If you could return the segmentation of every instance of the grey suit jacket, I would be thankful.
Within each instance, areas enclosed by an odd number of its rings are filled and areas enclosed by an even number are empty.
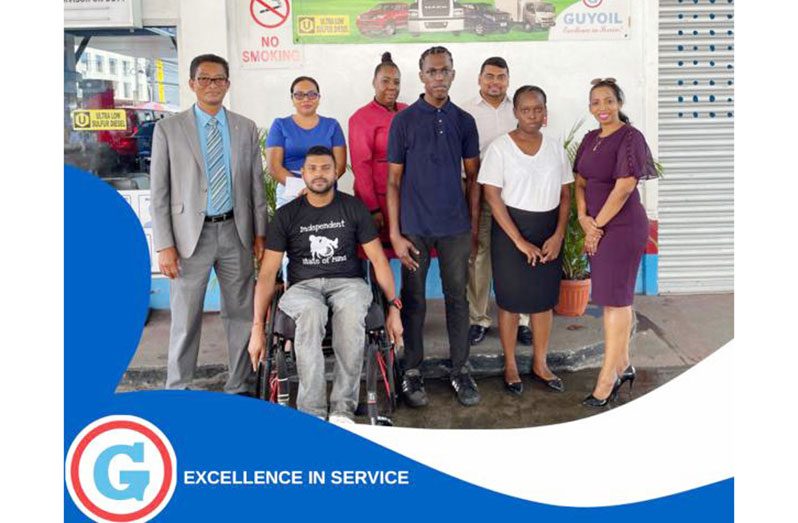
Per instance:
[[[208,183],[199,141],[193,107],[185,111],[159,121],[154,128],[151,162],[151,212],[153,220],[154,247],[156,251],[175,246],[180,256],[186,258],[193,254],[203,227],[207,203]],[[267,224],[267,206],[264,193],[262,160],[259,146],[257,127],[253,121],[226,109],[231,141],[232,190],[234,205],[234,220],[241,242],[247,249],[251,249],[255,236],[265,236]]]

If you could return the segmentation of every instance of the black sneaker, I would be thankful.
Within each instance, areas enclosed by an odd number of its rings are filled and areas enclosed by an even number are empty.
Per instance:
[[[531,329],[527,326],[519,326],[517,334],[517,341],[523,345],[531,346],[533,342],[533,335]]]
[[[485,339],[488,329],[488,328],[480,326],[475,324],[470,326],[469,331],[469,340],[471,345],[476,345],[480,343]]]
[[[478,404],[481,399],[476,383],[469,373],[465,372],[462,372],[451,376],[451,384],[457,396],[458,401],[465,406],[473,406]]]
[[[428,404],[428,399],[424,387],[423,380],[418,369],[411,369],[405,372],[402,382],[402,393],[405,403],[409,406],[414,408],[423,407]]]

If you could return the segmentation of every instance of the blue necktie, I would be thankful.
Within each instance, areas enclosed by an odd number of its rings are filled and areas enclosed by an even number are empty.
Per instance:
[[[208,143],[207,160],[209,176],[209,188],[211,192],[211,202],[214,208],[219,212],[231,206],[229,182],[225,172],[226,168],[224,160],[222,135],[218,127],[218,122],[214,116],[206,125],[208,129],[207,135]]]

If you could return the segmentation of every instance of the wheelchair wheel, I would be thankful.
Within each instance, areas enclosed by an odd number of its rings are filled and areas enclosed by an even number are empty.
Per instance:
[[[374,336],[369,334],[366,343],[365,352],[366,358],[365,362],[366,384],[367,414],[371,425],[377,425],[379,419],[377,399],[378,386],[377,369],[380,357],[377,344],[375,343]]]
[[[272,401],[284,406],[288,406],[290,397],[290,388],[288,372],[288,366],[286,358],[286,350],[290,341],[285,341],[286,346],[281,346],[279,343],[275,344],[274,350],[275,356],[275,366],[276,368],[272,382]]]
[[[381,330],[370,333],[366,348],[366,369],[367,403],[369,420],[372,425],[393,425],[391,418],[396,406],[395,376],[393,371],[394,361],[393,345],[388,342],[385,331]]]
[[[388,386],[387,391],[389,400],[390,412],[393,413],[396,409],[398,405],[398,396],[396,391],[397,375],[397,364],[395,354],[395,346],[392,345],[388,348],[387,353],[386,363],[388,378]]]
[[[278,371],[276,361],[278,353],[282,352],[274,332],[274,327],[277,309],[277,304],[279,300],[279,291],[274,297],[267,313],[266,328],[266,354],[264,359],[259,363],[256,384],[256,393],[257,397],[265,401],[276,403],[278,398]]]

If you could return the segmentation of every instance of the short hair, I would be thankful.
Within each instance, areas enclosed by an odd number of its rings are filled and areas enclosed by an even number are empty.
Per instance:
[[[321,145],[315,145],[310,147],[306,153],[306,160],[308,156],[329,156],[332,160],[334,165],[336,165],[336,161],[333,153],[331,149],[325,146]]]
[[[504,69],[509,73],[509,68],[506,60],[500,57],[490,57],[484,61],[481,67],[479,75],[483,73],[486,66],[492,66]]]
[[[517,108],[520,97],[524,94],[532,92],[540,95],[544,103],[544,107],[547,103],[547,98],[546,94],[543,89],[537,86],[529,85],[525,85],[518,88],[515,92],[513,98],[513,107]]]
[[[396,68],[398,70],[398,66],[393,62],[391,52],[384,52],[381,57],[381,61],[375,68],[373,77],[375,78],[383,68],[390,67]]]
[[[307,81],[313,83],[318,93],[320,93],[319,83],[314,78],[307,76],[298,76],[291,84],[290,89],[290,93],[293,94],[293,90],[296,85],[297,84],[303,81]]]
[[[453,58],[451,52],[446,48],[442,46],[433,46],[423,52],[419,60],[419,70],[423,70],[423,63],[425,58],[430,55],[444,54],[448,55],[453,67]]]
[[[211,54],[204,54],[195,57],[191,62],[190,67],[190,78],[194,79],[200,64],[209,62],[218,64],[223,66],[225,72],[225,76],[229,78],[229,64],[225,59],[217,55]]]

